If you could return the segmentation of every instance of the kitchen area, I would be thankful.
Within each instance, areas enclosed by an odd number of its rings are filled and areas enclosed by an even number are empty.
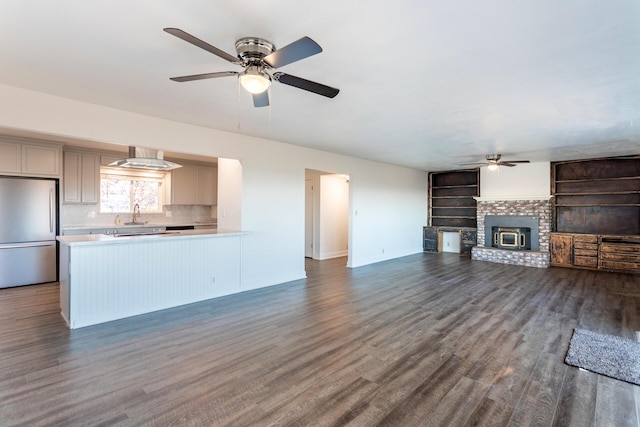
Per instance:
[[[91,234],[116,233],[133,228],[186,227],[216,227],[217,177],[216,159],[197,160],[165,159],[163,152],[131,146],[126,154],[103,150],[96,151],[67,146],[63,150],[63,170],[61,214],[61,234]],[[156,193],[150,203],[148,194],[137,194],[124,186],[139,186],[155,182],[156,187],[149,190]],[[134,211],[137,202],[139,207],[134,221]],[[121,193],[114,195],[114,190]]]
[[[0,139],[0,289],[59,281],[61,313],[70,328],[77,328],[238,292],[240,284],[240,253],[242,232],[217,229],[217,159],[188,156],[165,159],[162,152],[141,147],[97,146],[79,146],[7,136]]]

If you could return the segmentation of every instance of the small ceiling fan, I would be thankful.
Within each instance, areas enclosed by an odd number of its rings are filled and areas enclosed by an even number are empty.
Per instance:
[[[183,82],[213,78],[232,76],[238,76],[241,84],[253,97],[254,107],[263,107],[269,105],[268,89],[272,80],[327,97],[333,98],[339,93],[339,89],[281,72],[269,73],[273,69],[281,67],[316,54],[322,52],[322,48],[314,41],[306,36],[280,49],[276,49],[274,44],[264,39],[256,37],[243,37],[236,41],[235,45],[237,56],[229,54],[177,28],[164,28],[164,31],[230,62],[243,67],[244,71],[226,71],[176,77],[171,77],[171,81]]]
[[[460,164],[463,165],[487,165],[488,169],[492,171],[496,170],[501,166],[513,167],[518,164],[527,163],[531,162],[528,160],[501,160],[501,154],[490,154],[485,156],[486,160],[485,162],[465,163]]]

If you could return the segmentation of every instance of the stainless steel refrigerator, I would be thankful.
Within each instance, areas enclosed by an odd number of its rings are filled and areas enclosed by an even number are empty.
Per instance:
[[[0,288],[26,285],[57,281],[57,248],[56,235],[58,227],[57,206],[58,182],[54,179],[7,177],[0,177]]]

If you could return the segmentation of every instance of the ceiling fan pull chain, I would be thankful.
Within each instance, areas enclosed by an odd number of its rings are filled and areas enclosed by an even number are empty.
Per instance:
[[[241,85],[239,79],[237,81],[237,91],[238,89],[237,96],[237,129],[240,133],[241,129],[241,127],[240,120],[241,122],[240,111],[240,107],[241,99],[240,101],[241,93]]]
[[[269,133],[269,137],[271,138],[273,137],[272,132],[272,110],[271,101],[268,106],[268,121]],[[270,87],[266,90],[268,90],[269,98],[272,99],[271,97],[272,95],[271,87]]]

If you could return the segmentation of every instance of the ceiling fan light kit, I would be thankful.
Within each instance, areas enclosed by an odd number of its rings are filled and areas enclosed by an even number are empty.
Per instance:
[[[230,62],[245,68],[242,72],[228,71],[176,77],[169,78],[173,81],[183,82],[237,75],[242,87],[253,95],[253,102],[255,107],[269,106],[269,97],[266,91],[274,80],[286,85],[294,87],[327,97],[332,98],[339,93],[338,89],[298,77],[280,72],[270,75],[268,71],[272,69],[281,67],[316,54],[322,52],[322,48],[314,41],[308,37],[304,37],[280,49],[276,49],[274,44],[264,39],[256,37],[246,37],[238,39],[235,44],[237,56],[235,57],[177,28],[165,28],[164,31]]]
[[[527,163],[531,162],[528,160],[501,160],[501,154],[490,154],[485,156],[486,161],[484,162],[464,163],[460,165],[466,165],[487,166],[488,171],[495,171],[499,170],[499,166],[514,167],[518,164]]]
[[[258,66],[248,66],[243,72],[239,73],[238,77],[243,88],[252,94],[259,94],[265,92],[271,84],[271,77]]]

